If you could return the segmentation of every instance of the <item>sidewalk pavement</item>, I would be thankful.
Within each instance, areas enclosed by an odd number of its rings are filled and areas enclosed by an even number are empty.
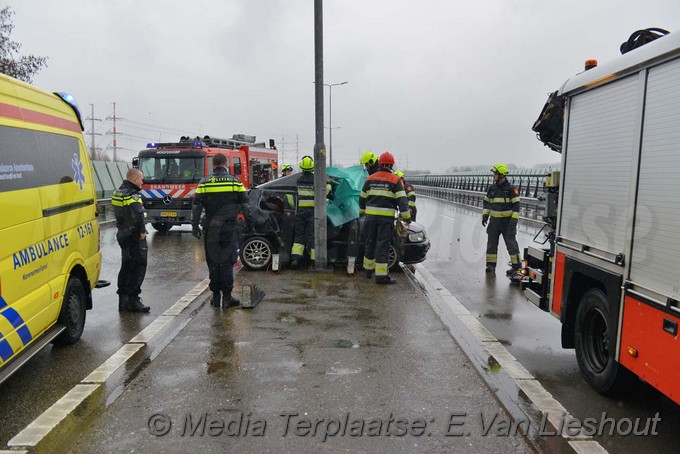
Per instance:
[[[420,289],[413,285],[404,274],[397,273],[398,285],[379,286],[360,275],[350,277],[341,272],[327,273],[284,271],[277,273],[239,271],[236,284],[253,283],[267,294],[255,308],[217,309],[208,304],[209,292],[205,292],[186,310],[194,310],[193,318],[162,351],[126,387],[71,447],[71,452],[317,452],[321,450],[332,452],[522,453],[533,452],[521,434],[505,436],[500,429],[511,421],[432,309]]]

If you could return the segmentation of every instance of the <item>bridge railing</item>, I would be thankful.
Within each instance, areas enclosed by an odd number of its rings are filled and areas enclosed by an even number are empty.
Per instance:
[[[482,208],[484,195],[493,183],[493,176],[489,173],[464,172],[456,174],[444,175],[419,175],[407,176],[407,181],[415,186],[416,194],[470,206]],[[520,196],[520,216],[529,219],[541,221],[544,211],[544,207],[542,202],[545,191],[545,178],[552,169],[525,169],[514,172],[507,179],[518,188]]]

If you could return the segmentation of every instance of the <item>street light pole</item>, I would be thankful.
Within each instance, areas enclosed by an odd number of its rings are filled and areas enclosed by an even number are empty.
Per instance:
[[[329,87],[329,146],[329,161],[330,159],[329,165],[333,167],[333,158],[332,135],[332,86],[338,86],[343,85],[349,83],[346,81],[334,84],[323,84]]]

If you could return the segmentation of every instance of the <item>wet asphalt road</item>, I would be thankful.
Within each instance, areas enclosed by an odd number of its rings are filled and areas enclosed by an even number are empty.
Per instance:
[[[643,422],[659,413],[658,435],[645,437],[603,435],[594,437],[610,453],[677,452],[680,448],[680,407],[641,381],[632,395],[617,399],[603,397],[591,389],[581,377],[574,351],[561,349],[560,338],[561,323],[550,314],[541,310],[524,298],[518,288],[510,285],[505,273],[509,257],[502,239],[499,249],[498,265],[495,276],[489,276],[484,273],[486,238],[479,210],[432,199],[420,198],[418,202],[418,221],[425,225],[432,244],[425,266],[509,350],[573,416],[582,420],[589,417],[601,419],[604,411],[609,418],[640,418]],[[532,243],[538,228],[531,223],[520,223],[517,237],[521,249]]]
[[[324,452],[531,453],[522,436],[481,436],[480,416],[508,418],[421,294],[403,275],[396,286],[379,287],[361,276],[349,277],[342,272],[318,274],[287,271],[277,274],[240,272],[238,279],[255,281],[268,295],[256,308],[220,310],[206,304],[156,359],[147,366],[70,450],[75,453],[106,452]],[[390,416],[414,422],[421,417],[428,427],[425,434],[387,435],[387,422],[377,436],[361,435],[357,424],[353,435],[336,435],[340,421],[389,420]],[[465,427],[453,427],[471,434],[459,437],[446,437],[447,423],[451,412],[468,414]],[[205,415],[231,427],[231,431],[217,426],[213,436],[190,430]],[[164,436],[151,436],[147,424],[151,417],[173,422]],[[292,429],[304,418],[321,422],[317,434]],[[186,423],[188,414],[195,423]]]
[[[120,262],[120,249],[116,246],[115,229],[104,225],[102,229],[101,246],[103,255],[101,279],[112,281],[112,286],[94,290],[93,301],[94,309],[87,311],[85,330],[79,342],[71,346],[57,348],[50,346],[44,349],[27,364],[0,386],[0,446],[4,447],[9,439],[22,429],[133,337],[205,277],[206,271],[201,243],[192,237],[189,230],[183,232],[171,230],[167,235],[151,234],[148,239],[150,249],[164,253],[151,253],[142,296],[151,307],[150,314],[119,313],[117,309],[116,280]]]
[[[356,452],[531,452],[523,436],[482,436],[481,416],[509,422],[509,418],[420,293],[402,274],[398,285],[384,289],[361,277],[347,277],[344,272],[317,275],[288,271],[277,274],[240,272],[237,279],[257,282],[267,293],[267,299],[253,310],[237,309],[222,311],[208,306],[205,294],[192,303],[178,320],[121,368],[39,445],[38,452],[186,452],[190,450],[225,452],[234,449],[250,452],[315,452],[320,449],[345,450]],[[201,246],[184,227],[164,235],[151,233],[148,271],[142,294],[152,309],[150,314],[118,314],[115,284],[95,294],[95,309],[89,312],[83,339],[69,348],[47,348],[3,385],[0,405],[2,446],[10,439],[204,278],[206,270]],[[320,436],[282,436],[285,422],[281,414],[287,411],[314,418],[363,420],[405,418],[414,423],[421,417],[428,428],[422,436],[412,431],[407,436],[345,437],[322,441]],[[146,425],[150,415],[160,411],[179,419],[188,412],[198,415],[207,412],[226,421],[241,413],[266,420],[269,426],[265,437],[181,437],[174,431],[164,437],[151,436]],[[103,266],[102,279],[115,280],[119,262],[113,229],[105,229],[102,236]],[[451,412],[464,414],[466,433],[457,437],[446,437]]]

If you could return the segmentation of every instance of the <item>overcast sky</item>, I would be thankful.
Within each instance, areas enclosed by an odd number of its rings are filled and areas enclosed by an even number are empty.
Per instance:
[[[531,129],[549,93],[583,68],[583,61],[592,57],[603,63],[619,56],[619,47],[637,28],[658,27],[680,33],[680,0],[409,0],[325,0],[324,5],[324,83],[349,83],[332,89],[333,162],[353,166],[365,150],[393,152],[399,169],[428,169],[438,173],[452,166],[506,162],[524,166],[559,161],[559,155],[540,144]],[[96,119],[111,117],[116,102],[118,146],[137,151],[151,141],[176,141],[181,134],[229,137],[235,133],[255,134],[259,140],[275,139],[287,163],[295,163],[296,145],[299,158],[314,151],[314,9],[312,0],[16,0],[5,2],[15,13],[13,39],[22,44],[22,53],[49,57],[48,66],[34,78],[34,84],[51,91],[67,91],[74,94],[87,118],[93,103]],[[112,120],[95,123],[97,146],[105,149],[112,145]],[[329,127],[329,88],[325,88],[325,124]],[[124,157],[128,160],[134,153],[126,150]],[[327,128],[325,144],[330,147]]]

